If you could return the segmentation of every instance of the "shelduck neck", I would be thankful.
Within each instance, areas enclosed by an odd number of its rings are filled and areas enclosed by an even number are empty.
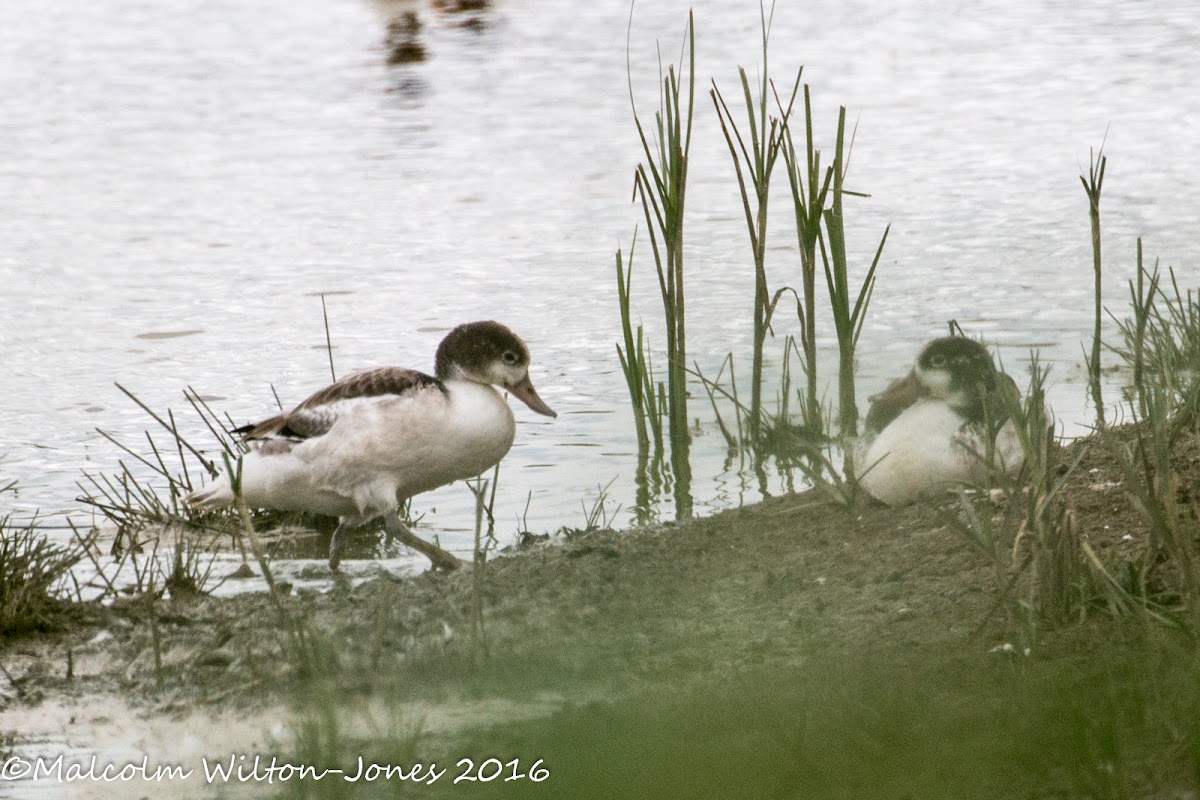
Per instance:
[[[435,371],[435,375],[438,380],[443,383],[452,382],[468,382],[483,385],[490,385],[483,381],[477,380],[473,377],[465,370],[457,364],[449,363],[444,365],[439,363],[436,367]]]
[[[461,378],[461,369],[450,361],[440,349],[436,355],[434,375],[437,379],[444,382],[445,381]]]

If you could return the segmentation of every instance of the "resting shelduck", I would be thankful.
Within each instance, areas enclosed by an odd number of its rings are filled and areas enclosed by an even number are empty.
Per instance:
[[[241,495],[247,506],[314,513],[340,517],[330,545],[329,567],[337,571],[349,530],[382,516],[388,531],[427,556],[436,567],[455,568],[462,563],[452,555],[410,533],[397,514],[403,500],[454,481],[474,477],[497,464],[511,448],[515,433],[514,415],[497,386],[518,397],[534,412],[552,417],[557,414],[540,399],[529,377],[530,354],[524,342],[506,327],[490,320],[456,326],[437,348],[434,376],[403,368],[377,368],[353,374],[313,394],[289,412],[234,430],[254,444],[241,461]],[[236,499],[227,474],[186,499],[190,505],[200,507],[231,505]]]
[[[922,349],[911,372],[871,399],[864,435],[855,452],[861,487],[878,500],[892,507],[911,503],[921,496],[956,484],[984,482],[995,469],[1011,475],[1022,467],[1024,456],[1014,425],[1008,414],[1009,403],[1020,396],[1013,378],[997,370],[987,349],[980,343],[961,335],[932,340]]]

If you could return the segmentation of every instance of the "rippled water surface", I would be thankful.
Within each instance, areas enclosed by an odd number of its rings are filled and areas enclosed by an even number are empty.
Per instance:
[[[502,542],[523,523],[534,532],[582,524],[585,506],[612,480],[610,510],[633,503],[634,444],[614,344],[618,336],[612,253],[629,243],[640,213],[629,203],[632,171],[640,156],[630,111],[626,66],[627,4],[590,2],[373,3],[357,0],[268,2],[103,0],[59,5],[10,0],[0,5],[0,103],[0,346],[7,378],[0,399],[0,478],[20,480],[17,511],[89,518],[75,499],[80,471],[112,472],[120,455],[95,429],[135,442],[149,419],[113,386],[118,380],[154,408],[184,410],[183,388],[193,386],[239,423],[270,413],[276,400],[294,404],[329,379],[319,293],[325,293],[338,372],[387,363],[427,369],[443,332],[470,318],[502,319],[530,342],[540,394],[561,414],[552,422],[518,407],[518,441],[504,465],[496,508]],[[905,370],[918,346],[953,319],[996,344],[1011,371],[1036,347],[1053,366],[1053,404],[1072,431],[1085,421],[1080,345],[1090,333],[1091,265],[1087,205],[1077,174],[1102,140],[1109,158],[1103,205],[1109,305],[1122,310],[1136,239],[1195,286],[1200,212],[1200,10],[1191,2],[1078,4],[1036,0],[976,3],[948,15],[940,3],[779,2],[772,32],[771,71],[784,84],[803,63],[817,103],[818,145],[830,147],[839,103],[857,124],[848,188],[871,194],[848,205],[851,253],[863,269],[886,224],[892,225],[861,347],[861,392],[868,395]],[[686,247],[691,353],[707,372],[731,351],[748,364],[753,273],[732,169],[707,92],[710,77],[736,100],[737,66],[760,70],[759,15],[753,3],[695,2],[698,86]],[[636,6],[629,54],[639,109],[648,117],[656,102],[657,58],[676,59],[689,3],[665,0]],[[696,500],[700,512],[759,496],[723,466],[724,449],[697,391]],[[463,548],[472,521],[470,493],[456,485],[417,499],[427,531]],[[798,282],[789,197],[776,193],[770,267],[775,285]],[[663,341],[647,250],[636,274],[637,309],[655,342]]]

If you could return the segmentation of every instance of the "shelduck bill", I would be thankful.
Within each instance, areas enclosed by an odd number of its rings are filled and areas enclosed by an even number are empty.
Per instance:
[[[890,506],[906,505],[925,495],[957,484],[983,483],[996,470],[1013,475],[1024,463],[1024,456],[1014,424],[1008,413],[1009,403],[1021,395],[1012,377],[996,370],[990,354],[982,344],[962,336],[938,338],[923,347],[911,372],[871,399],[865,433],[856,448],[855,459],[862,487],[876,499]]]
[[[288,412],[234,430],[253,446],[241,461],[241,495],[248,506],[314,513],[340,517],[330,545],[329,567],[337,571],[349,530],[382,516],[389,532],[428,557],[435,567],[454,568],[463,563],[450,553],[410,533],[397,514],[405,499],[455,481],[473,477],[496,465],[508,452],[515,437],[515,420],[509,405],[495,387],[506,389],[538,414],[553,417],[557,414],[541,400],[529,377],[530,355],[525,343],[505,326],[489,320],[458,325],[443,339],[436,352],[434,376],[413,370],[393,367],[373,369],[350,375],[319,391]],[[229,506],[236,499],[227,474],[186,499],[195,507]]]

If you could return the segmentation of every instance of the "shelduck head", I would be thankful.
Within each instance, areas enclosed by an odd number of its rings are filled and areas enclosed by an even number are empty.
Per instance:
[[[914,373],[930,397],[946,400],[953,407],[967,406],[980,402],[983,396],[996,388],[997,372],[991,356],[985,346],[975,340],[962,336],[953,336],[935,339],[922,348],[914,368]]]
[[[551,417],[558,416],[538,395],[529,377],[530,355],[526,344],[504,325],[493,321],[479,321],[458,325],[444,338],[437,350],[435,364],[436,377],[441,380],[469,380],[477,383],[500,386],[521,400],[534,412]]]

